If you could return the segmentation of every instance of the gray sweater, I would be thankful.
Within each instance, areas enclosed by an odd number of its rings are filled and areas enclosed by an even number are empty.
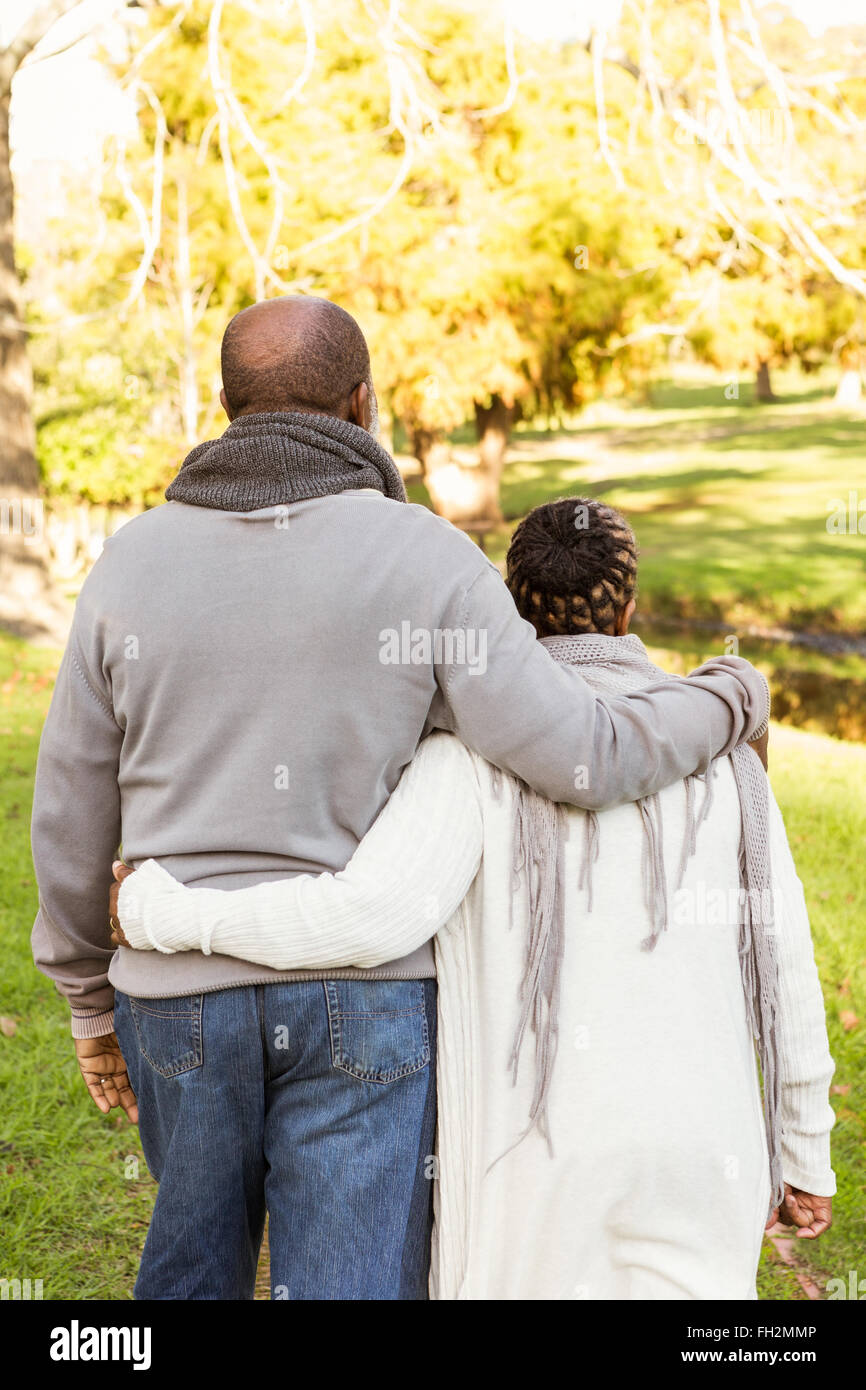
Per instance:
[[[136,996],[175,996],[250,983],[321,977],[324,971],[280,972],[221,955],[114,951],[108,941],[107,892],[118,847],[133,866],[153,856],[183,883],[231,889],[302,872],[342,869],[381,810],[423,735],[435,727],[452,731],[476,751],[552,799],[600,809],[644,796],[690,774],[767,723],[767,683],[748,663],[730,657],[706,664],[690,682],[672,679],[629,696],[597,699],[575,669],[556,666],[517,612],[500,575],[468,538],[426,509],[358,490],[243,513],[169,502],[128,523],[107,544],[81,591],[40,747],[32,826],[33,853],[40,895],[33,939],[35,961],[71,1003],[75,1036],[94,1036],[110,1030],[114,986]],[[429,943],[411,956],[370,971],[330,970],[327,975],[414,978],[434,973]]]

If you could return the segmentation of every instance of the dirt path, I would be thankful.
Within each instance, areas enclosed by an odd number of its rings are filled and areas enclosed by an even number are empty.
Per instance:
[[[789,1228],[776,1224],[767,1235],[783,1264],[791,1270],[808,1300],[823,1301],[823,1294],[798,1258],[798,1239],[789,1235]]]

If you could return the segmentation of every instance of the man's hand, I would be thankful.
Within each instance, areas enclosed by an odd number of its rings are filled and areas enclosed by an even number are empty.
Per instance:
[[[749,742],[749,746],[753,749],[759,758],[765,770],[768,771],[768,742],[769,728],[759,738]]]
[[[807,1193],[786,1183],[784,1201],[771,1215],[765,1229],[769,1230],[777,1221],[785,1225],[798,1227],[797,1238],[806,1238],[813,1239],[824,1233],[832,1223],[832,1198]]]
[[[110,940],[113,945],[129,945],[119,921],[118,910],[120,885],[125,878],[135,871],[120,861],[115,861],[112,867],[115,881],[111,886],[109,896],[109,921],[111,929]]]
[[[113,1107],[123,1107],[132,1123],[138,1124],[138,1110],[135,1095],[129,1081],[125,1062],[115,1033],[94,1038],[74,1040],[77,1059],[83,1078],[96,1105],[103,1113],[108,1114]]]

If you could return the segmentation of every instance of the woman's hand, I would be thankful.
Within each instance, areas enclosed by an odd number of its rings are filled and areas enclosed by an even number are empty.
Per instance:
[[[814,1239],[824,1233],[832,1223],[832,1198],[808,1193],[785,1183],[785,1198],[780,1206],[771,1214],[765,1229],[769,1230],[777,1221],[785,1225],[798,1227],[797,1237]]]
[[[769,728],[759,738],[749,741],[749,745],[759,758],[765,770],[768,771],[768,744]]]
[[[121,861],[115,861],[112,866],[115,881],[111,886],[109,896],[109,922],[111,930],[110,937],[111,943],[116,946],[123,945],[130,946],[119,921],[118,910],[120,885],[124,879],[135,871]]]

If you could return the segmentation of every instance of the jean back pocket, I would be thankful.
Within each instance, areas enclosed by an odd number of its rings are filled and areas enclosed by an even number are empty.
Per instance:
[[[203,1057],[202,1036],[202,994],[169,998],[130,998],[129,1002],[136,1030],[141,1054],[155,1071],[163,1077],[169,1078],[202,1065]]]
[[[387,1083],[420,1070],[429,1064],[431,1055],[423,980],[397,981],[371,980],[336,980],[324,982],[329,1019],[332,1065],[361,1080],[378,1083]]]

